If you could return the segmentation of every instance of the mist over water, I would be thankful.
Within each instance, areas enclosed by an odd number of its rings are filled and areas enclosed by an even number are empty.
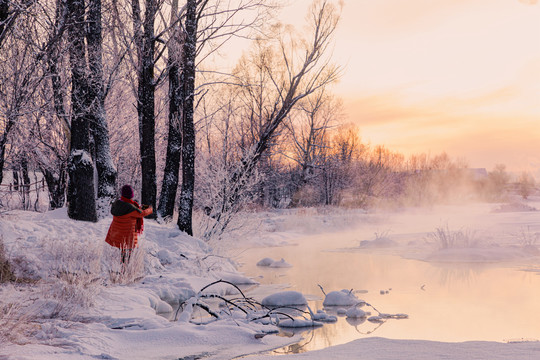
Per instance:
[[[336,324],[326,324],[321,328],[304,332],[304,340],[289,350],[302,352],[344,343],[361,337],[376,336],[398,339],[421,339],[453,342],[478,340],[495,341],[540,340],[540,313],[536,310],[540,299],[540,262],[534,251],[540,230],[537,211],[518,211],[512,206],[505,211],[501,204],[478,204],[437,206],[392,212],[384,211],[349,217],[346,226],[331,214],[275,217],[276,237],[281,229],[290,234],[293,228],[312,229],[313,235],[296,237],[279,246],[249,248],[237,258],[243,266],[239,269],[265,285],[252,291],[255,296],[264,296],[282,287],[302,292],[308,299],[313,310],[322,309],[323,294],[318,285],[322,286],[326,292],[344,289],[356,291],[359,298],[368,302],[384,313],[404,313],[410,315],[408,320],[389,320],[382,324],[340,318]],[[264,257],[287,261],[293,267],[273,269],[255,266]],[[457,236],[454,242],[445,244],[437,233],[437,229],[449,236]],[[527,206],[531,209],[539,203],[529,202]],[[273,234],[264,234],[268,239]]]

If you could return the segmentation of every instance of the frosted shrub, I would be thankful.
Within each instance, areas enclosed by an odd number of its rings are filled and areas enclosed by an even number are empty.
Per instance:
[[[44,239],[43,244],[45,250],[45,272],[51,275],[40,282],[40,290],[46,302],[42,304],[45,317],[68,319],[76,315],[79,310],[93,305],[95,296],[101,283],[101,266],[100,261],[102,253],[102,245],[97,243],[92,239],[80,240],[68,239],[63,241]],[[46,308],[52,308],[49,312]]]
[[[70,239],[63,241],[53,241],[50,239],[44,239],[44,247],[48,253],[48,267],[49,273],[68,283],[79,283],[81,284],[95,282],[100,275],[101,268],[100,261],[102,250],[102,245],[91,239],[87,240],[74,240]]]
[[[253,205],[256,201],[263,176],[254,168],[248,171],[242,169],[242,163],[225,161],[219,156],[202,155],[197,157],[197,172],[200,180],[197,184],[194,208],[201,210],[195,219],[196,235],[206,241],[213,239],[220,239],[225,232],[230,232],[240,229],[244,224],[239,215],[242,210]],[[252,155],[244,154],[248,158]]]
[[[540,239],[540,232],[535,232],[531,231],[530,226],[525,227],[522,227],[517,235],[517,237],[520,243],[524,246],[534,246],[537,244]]]
[[[295,192],[292,197],[291,206],[296,207],[309,207],[317,205],[321,202],[320,196],[320,192],[313,186],[305,185]]]

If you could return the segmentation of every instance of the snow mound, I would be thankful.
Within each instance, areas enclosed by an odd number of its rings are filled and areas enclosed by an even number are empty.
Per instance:
[[[273,294],[266,297],[262,300],[262,305],[270,307],[300,306],[308,305],[306,299],[302,293],[295,291],[284,291],[277,293]]]
[[[255,265],[263,267],[267,267],[274,263],[276,261],[270,258],[267,257],[262,259]]]
[[[351,306],[356,305],[364,302],[357,298],[352,291],[344,289],[340,291],[333,291],[327,294],[323,303],[323,306]]]
[[[327,313],[322,310],[318,310],[317,313],[313,314],[313,312],[311,315],[313,320],[315,321],[319,321],[327,323],[337,322],[337,318],[336,316],[327,314]]]
[[[355,306],[353,306],[347,310],[345,314],[347,318],[351,318],[356,319],[363,318],[367,317],[367,313],[363,310]]]

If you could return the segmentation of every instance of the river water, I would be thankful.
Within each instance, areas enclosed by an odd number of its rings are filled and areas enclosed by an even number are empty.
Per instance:
[[[402,258],[385,249],[359,249],[358,244],[358,235],[353,231],[296,238],[293,245],[265,248],[253,248],[245,250],[237,258],[242,265],[239,270],[254,278],[263,285],[274,285],[266,290],[264,286],[255,291],[259,297],[266,293],[275,292],[278,285],[283,285],[285,289],[299,291],[306,295],[313,310],[322,309],[323,294],[318,285],[322,286],[327,293],[334,290],[353,289],[359,298],[371,304],[384,313],[406,313],[410,318],[401,320],[391,319],[381,324],[364,321],[351,321],[341,316],[336,324],[325,324],[322,328],[304,331],[302,342],[277,352],[302,352],[345,343],[359,338],[373,336],[397,339],[419,339],[452,342],[480,340],[503,342],[540,339],[540,278],[535,271],[525,271],[525,264],[495,263],[435,263]],[[256,266],[257,262],[266,256],[277,260],[283,258],[293,266],[289,268],[269,268]],[[291,335],[290,331],[284,331],[283,336]]]

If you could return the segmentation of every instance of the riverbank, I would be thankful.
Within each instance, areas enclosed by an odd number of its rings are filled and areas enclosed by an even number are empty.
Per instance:
[[[169,359],[187,358],[230,359],[249,354],[259,353],[300,341],[300,335],[290,338],[267,335],[276,330],[274,326],[255,323],[233,316],[222,316],[220,320],[201,325],[183,321],[168,321],[171,317],[179,319],[182,312],[176,313],[180,304],[196,296],[200,289],[216,280],[224,279],[240,286],[254,281],[237,272],[236,263],[241,250],[232,250],[232,260],[224,255],[223,248],[228,248],[232,239],[223,242],[221,250],[212,249],[205,243],[181,233],[171,226],[146,222],[139,267],[123,278],[114,272],[115,256],[102,245],[110,220],[106,218],[95,224],[75,222],[66,218],[64,209],[49,213],[11,212],[0,218],[0,229],[7,254],[19,276],[27,279],[25,284],[3,284],[0,288],[0,301],[3,310],[0,355],[9,359]],[[337,214],[328,209],[299,212],[248,215],[259,230],[235,238],[237,249],[252,247],[280,247],[293,245],[299,236],[323,232],[330,233],[347,228],[360,228],[354,251],[382,251],[420,258],[443,249],[436,244],[425,245],[422,237],[414,244],[401,229],[399,234],[389,232],[385,235],[395,243],[368,243],[379,239],[390,224],[402,223],[411,235],[441,226],[441,217],[434,212],[416,209],[404,211],[400,214],[349,212],[339,210]],[[340,358],[361,359],[460,359],[464,358],[497,359],[530,359],[540,352],[539,343],[465,342],[460,343],[376,338],[365,338],[324,350],[295,355],[302,358],[323,359],[343,354]],[[481,236],[490,248],[513,248],[527,245],[540,230],[535,212],[493,212],[485,205],[470,205],[478,210],[468,214],[458,207],[452,208],[445,220],[453,230],[466,226],[455,219],[471,224],[472,229],[484,229],[489,224],[481,219],[496,214],[497,221]],[[212,291],[225,297],[234,291],[227,284],[218,284]],[[445,259],[455,261],[457,256],[455,251]],[[318,263],[319,270],[324,271],[325,263]],[[533,262],[529,271],[538,272]],[[294,268],[301,266],[289,258]],[[504,234],[493,241],[493,234]],[[527,232],[519,238],[519,229]],[[509,253],[501,250],[497,256]],[[415,223],[409,219],[422,219]],[[253,358],[267,358],[260,355]]]

